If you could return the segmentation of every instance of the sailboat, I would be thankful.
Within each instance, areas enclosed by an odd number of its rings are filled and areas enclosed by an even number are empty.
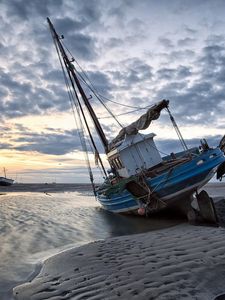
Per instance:
[[[178,211],[187,215],[189,220],[195,219],[200,215],[209,221],[216,222],[216,214],[212,200],[205,191],[198,192],[217,172],[217,177],[221,179],[225,172],[224,139],[219,146],[214,148],[210,147],[205,139],[201,140],[200,144],[196,147],[189,149],[169,108],[169,100],[164,99],[153,105],[137,120],[128,126],[124,126],[113,140],[108,141],[99,120],[85,91],[87,87],[111,115],[115,117],[100,95],[95,90],[92,84],[87,82],[88,76],[78,70],[79,65],[63,42],[64,36],[59,36],[49,18],[47,18],[50,30],[60,62],[72,107],[76,110],[80,127],[79,133],[82,146],[86,154],[91,182],[95,196],[105,210],[115,213],[136,214],[146,216],[150,216],[162,210]],[[162,157],[154,141],[155,133],[145,134],[139,132],[148,128],[153,120],[157,120],[163,110],[167,112],[181,143],[183,151]],[[99,186],[95,185],[89,159],[86,133],[87,131],[96,159],[103,172],[104,182]],[[90,118],[104,149],[111,170],[106,171],[91,129]],[[192,202],[197,199],[198,209],[193,209]],[[121,125],[116,118],[117,124]]]
[[[9,186],[13,184],[14,180],[6,177],[6,170],[7,169],[3,168],[4,177],[0,177],[0,186]]]

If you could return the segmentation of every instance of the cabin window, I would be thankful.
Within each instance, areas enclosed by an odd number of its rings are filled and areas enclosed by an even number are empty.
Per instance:
[[[116,169],[119,169],[119,165],[117,159],[114,159],[113,162],[116,167]]]
[[[117,168],[115,164],[114,160],[111,160],[110,163],[114,169],[118,169]]]
[[[119,157],[118,157],[115,159],[120,170],[121,169],[123,168],[123,165]]]
[[[110,160],[111,165],[116,169],[120,169],[124,168],[123,164],[119,157],[114,157],[114,158]]]

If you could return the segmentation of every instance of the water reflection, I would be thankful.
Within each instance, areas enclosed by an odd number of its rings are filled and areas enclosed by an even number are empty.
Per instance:
[[[71,193],[55,193],[50,196],[43,193],[12,193],[0,196],[0,270],[0,299],[5,299],[9,300],[12,287],[26,280],[34,270],[37,263],[45,258],[58,252],[72,247],[76,247],[92,241],[122,235],[134,234],[163,228],[175,225],[182,221],[165,217],[156,217],[149,219],[141,217],[118,215],[113,214],[102,209],[93,197],[83,193],[69,192]]]
[[[175,216],[169,216],[165,214],[159,214],[150,218],[128,215],[124,215],[114,214],[107,211],[101,208],[96,208],[98,214],[101,218],[104,223],[105,228],[110,236],[116,236],[134,234],[146,232],[160,229],[165,228],[179,224],[186,221],[184,219],[180,219]]]

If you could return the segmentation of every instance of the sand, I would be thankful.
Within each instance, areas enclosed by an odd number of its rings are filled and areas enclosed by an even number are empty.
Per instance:
[[[164,299],[168,300],[181,299],[214,299],[217,294],[225,293],[225,228],[192,226],[186,223],[175,227],[142,234],[111,238],[104,241],[99,241],[61,253],[46,260],[41,272],[33,281],[14,288],[14,295],[17,300],[64,299]]]
[[[176,226],[140,234],[123,236],[94,242],[78,248],[74,248],[51,257],[44,262],[41,272],[32,281],[14,288],[13,293],[16,300],[40,300],[48,299],[52,300],[71,299],[138,299],[176,300],[183,299],[210,300],[214,299],[221,300],[225,298],[217,295],[225,294],[225,228],[221,227],[193,226],[186,223]],[[217,212],[219,217],[220,225],[225,226],[225,200],[221,200],[221,196],[224,196],[224,186],[221,190],[215,189],[218,193],[214,199]],[[215,191],[213,184],[212,189],[214,195]]]
[[[37,184],[33,183],[29,184],[16,183],[10,186],[0,186],[0,193],[21,192],[31,192],[52,193],[58,193],[80,191],[88,191],[92,192],[92,189],[90,184],[73,184],[53,183]]]

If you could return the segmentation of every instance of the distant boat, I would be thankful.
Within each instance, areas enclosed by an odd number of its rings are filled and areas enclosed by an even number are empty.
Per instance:
[[[96,197],[105,210],[115,213],[131,213],[148,216],[164,209],[185,213],[190,221],[195,220],[199,215],[192,207],[193,195],[196,197],[202,218],[212,222],[216,221],[216,213],[211,199],[205,191],[199,191],[217,172],[217,178],[221,180],[225,173],[225,138],[222,139],[220,145],[215,148],[209,147],[205,139],[201,140],[201,146],[189,149],[186,144],[176,123],[169,109],[169,100],[163,100],[149,108],[146,113],[126,127],[120,123],[104,100],[109,99],[98,94],[88,77],[67,48],[64,47],[63,36],[57,34],[50,20],[48,19],[50,29],[62,68],[66,84],[72,107],[76,111],[82,148],[86,153],[86,158],[91,182]],[[162,157],[153,140],[155,134],[142,134],[138,131],[148,128],[152,121],[158,119],[163,108],[167,111],[183,148],[182,152],[175,153]],[[90,101],[92,95],[88,98],[86,94],[87,88],[104,107],[122,128],[118,135],[110,143],[106,137],[104,130],[108,126],[102,127],[94,110],[95,100]],[[86,132],[88,133],[97,164],[99,161],[104,177],[104,183],[96,189],[88,155],[88,148]],[[98,150],[98,145],[95,141],[96,137],[91,130],[94,126],[103,146],[111,169],[106,172]],[[90,118],[86,116],[86,111],[89,111]],[[93,124],[88,124],[91,118]]]
[[[0,177],[0,186],[9,186],[13,184],[14,182],[14,180],[6,177],[6,169],[4,168],[3,167],[4,177]]]

